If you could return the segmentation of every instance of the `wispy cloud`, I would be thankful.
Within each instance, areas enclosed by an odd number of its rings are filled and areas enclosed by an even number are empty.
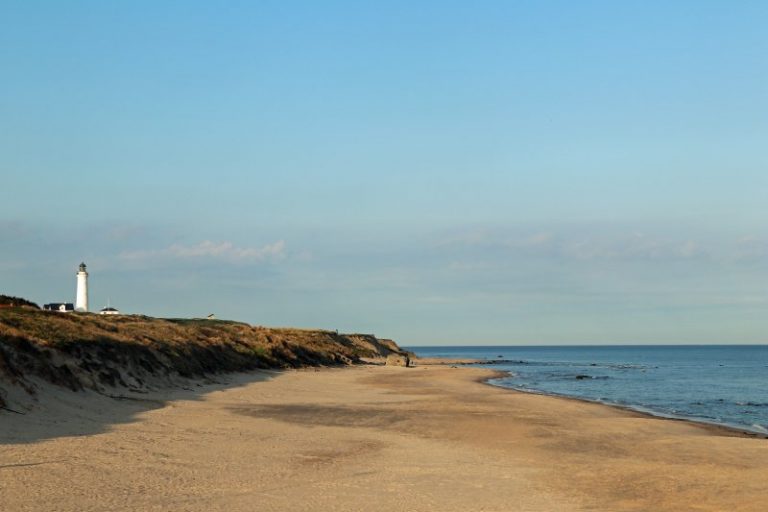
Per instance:
[[[765,261],[768,257],[768,240],[766,239],[755,236],[745,236],[738,241],[736,256],[736,259],[740,261]]]
[[[586,228],[554,231],[548,230],[533,230],[526,232],[495,231],[488,229],[476,229],[448,237],[438,244],[442,248],[476,251],[481,250],[497,253],[501,253],[514,257],[542,257],[576,261],[623,260],[679,260],[705,258],[712,256],[712,251],[705,244],[684,234],[667,236],[636,231],[620,230],[592,229]]]
[[[699,242],[689,239],[672,239],[640,233],[632,233],[601,237],[585,237],[580,239],[563,241],[558,248],[559,252],[566,257],[581,260],[683,260],[708,257],[710,253]]]
[[[138,262],[183,260],[212,261],[221,261],[229,263],[248,264],[279,261],[285,259],[285,242],[281,240],[259,247],[240,247],[229,241],[217,242],[206,240],[194,245],[174,244],[161,249],[123,251],[119,256],[123,261]]]

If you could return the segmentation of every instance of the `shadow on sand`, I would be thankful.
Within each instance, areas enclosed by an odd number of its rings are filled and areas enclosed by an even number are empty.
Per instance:
[[[139,393],[121,388],[113,388],[110,393],[99,393],[91,390],[73,391],[41,381],[37,382],[38,391],[36,400],[26,396],[27,407],[0,411],[0,445],[27,444],[63,437],[86,436],[109,432],[113,426],[138,421],[143,413],[164,407],[176,401],[204,400],[206,395],[213,392],[245,386],[257,382],[269,381],[283,372],[275,370],[258,370],[253,372],[218,375],[203,379],[188,379],[182,387],[162,389]],[[13,390],[20,396],[24,396],[22,390]]]

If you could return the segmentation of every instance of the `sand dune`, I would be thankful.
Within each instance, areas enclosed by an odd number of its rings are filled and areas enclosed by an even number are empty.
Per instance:
[[[51,391],[36,410],[24,416],[0,412],[0,491],[2,511],[181,510],[475,511],[763,511],[768,501],[768,441],[686,422],[662,420],[603,406],[498,389],[476,382],[492,372],[469,368],[421,367],[412,369],[368,366],[316,371],[260,372],[232,377],[227,384],[172,392],[141,395],[137,400],[115,400],[89,392]]]

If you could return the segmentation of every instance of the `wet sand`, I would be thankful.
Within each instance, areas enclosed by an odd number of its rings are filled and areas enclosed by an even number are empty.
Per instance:
[[[768,502],[768,441],[715,427],[655,418],[607,406],[495,388],[479,382],[494,374],[486,369],[427,366],[408,369],[372,366],[318,371],[266,372],[233,377],[228,385],[134,397],[130,400],[116,400],[92,394],[52,391],[36,411],[25,415],[0,412],[0,511],[47,510],[326,511],[764,511]]]

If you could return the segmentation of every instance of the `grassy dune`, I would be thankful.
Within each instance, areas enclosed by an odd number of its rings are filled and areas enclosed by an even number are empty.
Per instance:
[[[360,334],[338,334],[331,331],[260,327],[232,321],[194,319],[164,319],[131,315],[103,316],[91,314],[65,314],[41,311],[30,307],[0,307],[0,406],[9,386],[21,387],[31,394],[35,393],[35,380],[42,380],[74,390],[87,388],[103,392],[115,387],[139,391],[158,386],[175,385],[179,379],[209,376],[221,373],[266,368],[291,368],[357,364],[364,358],[384,357],[400,350],[394,342]]]

